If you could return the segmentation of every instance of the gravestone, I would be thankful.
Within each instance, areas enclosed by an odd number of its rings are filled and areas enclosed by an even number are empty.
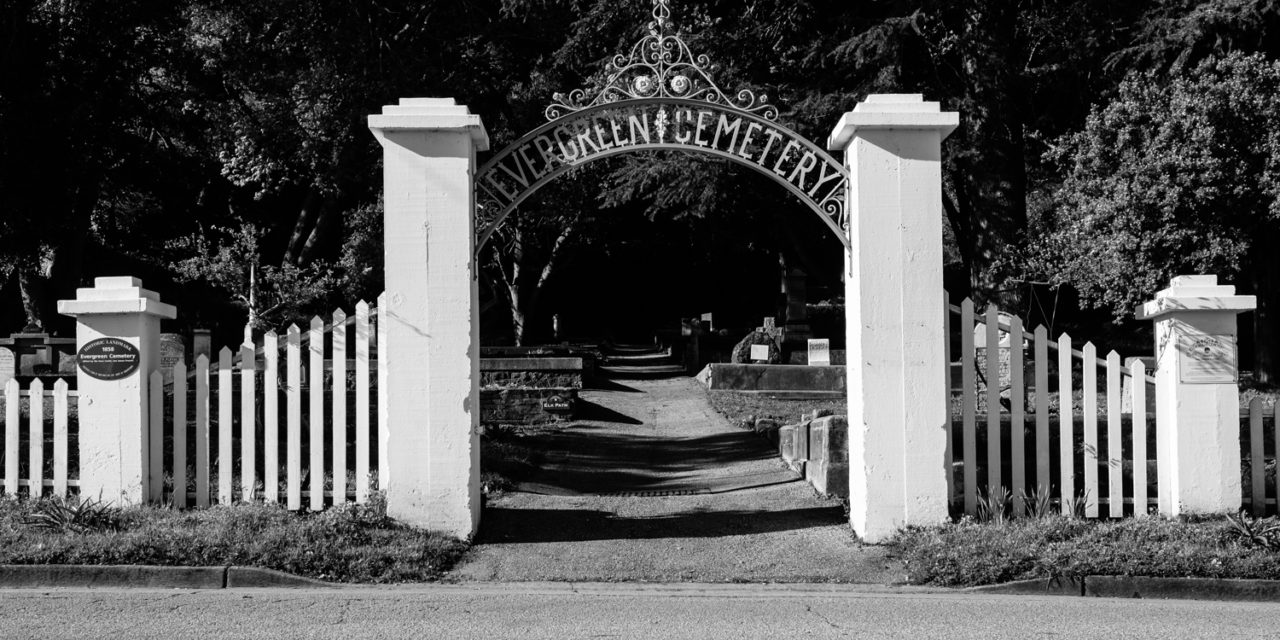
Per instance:
[[[211,331],[206,329],[195,329],[193,332],[193,350],[192,361],[202,355],[213,359],[211,337]]]
[[[747,364],[761,359],[753,356],[759,355],[761,351],[751,348],[755,346],[759,346],[767,349],[767,356],[765,360],[770,364],[777,364],[781,362],[781,352],[775,338],[760,328],[750,333],[734,346],[731,356],[732,363]]]
[[[165,384],[171,384],[173,380],[173,368],[176,364],[185,362],[185,347],[183,338],[180,334],[170,333],[162,333],[160,339],[160,371]]]
[[[807,339],[808,351],[808,359],[807,364],[811,366],[828,366],[831,364],[830,349],[830,343],[829,339]]]
[[[11,379],[16,375],[16,358],[14,352],[8,348],[0,347],[0,390]]]

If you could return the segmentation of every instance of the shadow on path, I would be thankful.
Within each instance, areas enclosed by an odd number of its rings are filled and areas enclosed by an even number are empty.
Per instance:
[[[481,544],[494,543],[532,543],[607,540],[722,537],[797,530],[829,526],[841,526],[846,522],[841,506],[827,506],[775,511],[726,510],[689,512],[641,517],[625,517],[600,510],[492,508],[486,510],[477,542]]]

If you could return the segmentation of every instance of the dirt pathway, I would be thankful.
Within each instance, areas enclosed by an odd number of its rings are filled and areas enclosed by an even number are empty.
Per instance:
[[[904,578],[902,566],[882,548],[860,545],[852,536],[839,501],[818,498],[807,483],[783,466],[763,439],[732,426],[711,409],[700,386],[689,378],[611,382],[611,389],[584,391],[584,419],[560,432],[540,437],[536,445],[546,454],[539,473],[514,491],[487,504],[476,546],[450,575],[457,580],[674,581],[733,582],[897,582]]]

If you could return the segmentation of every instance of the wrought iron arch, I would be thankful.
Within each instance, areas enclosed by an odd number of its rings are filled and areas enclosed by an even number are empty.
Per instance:
[[[607,67],[607,83],[589,101],[587,92],[580,89],[565,95],[557,93],[545,113],[549,121],[489,158],[476,174],[477,232],[476,250],[480,251],[514,208],[552,179],[587,162],[628,152],[664,149],[709,154],[752,169],[779,183],[815,212],[847,248],[846,186],[849,176],[844,164],[810,141],[777,122],[778,109],[764,96],[743,88],[732,98],[723,92],[710,75],[716,70],[706,55],[694,56],[680,37],[666,32],[671,23],[668,0],[655,0],[649,31],[626,55],[617,55]]]

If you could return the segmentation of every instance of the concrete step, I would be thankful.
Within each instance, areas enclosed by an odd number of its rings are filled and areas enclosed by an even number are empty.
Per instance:
[[[641,366],[621,365],[608,365],[599,367],[599,372],[603,375],[610,378],[630,378],[634,379],[649,378],[662,378],[686,375],[685,367],[675,364],[662,364],[660,365]]]

